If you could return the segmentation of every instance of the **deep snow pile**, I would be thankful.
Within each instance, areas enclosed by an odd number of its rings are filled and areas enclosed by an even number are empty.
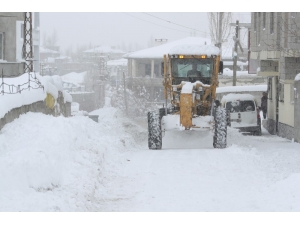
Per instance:
[[[299,192],[300,184],[299,144],[292,141],[267,134],[263,128],[263,136],[243,136],[235,129],[228,127],[227,149],[213,149],[213,132],[201,131],[186,131],[168,132],[164,133],[162,150],[148,150],[147,145],[147,128],[139,126],[125,117],[117,108],[108,107],[111,99],[107,98],[106,107],[89,113],[99,115],[99,124],[85,116],[77,116],[69,118],[48,116],[40,113],[27,113],[4,127],[0,133],[0,211],[195,211],[300,211],[300,196]]]
[[[104,196],[108,196],[109,190],[108,185],[118,174],[114,171],[122,162],[122,153],[128,151],[134,151],[138,143],[134,140],[143,140],[143,130],[132,122],[127,121],[117,109],[108,107],[93,113],[99,115],[99,124],[84,116],[78,116],[69,118],[48,116],[40,113],[27,113],[4,127],[0,133],[0,172],[1,176],[0,187],[0,211],[95,211],[100,206]]]

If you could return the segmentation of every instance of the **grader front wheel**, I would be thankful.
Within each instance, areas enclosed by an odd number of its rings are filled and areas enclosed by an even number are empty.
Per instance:
[[[162,148],[162,136],[161,123],[161,119],[159,113],[155,112],[148,112],[148,148],[151,149],[156,149],[158,150]]]
[[[226,148],[227,142],[227,130],[228,118],[227,113],[228,113],[226,109],[219,107],[218,106],[215,110],[215,116],[214,114],[215,122],[214,135],[213,140],[213,144],[214,148]]]

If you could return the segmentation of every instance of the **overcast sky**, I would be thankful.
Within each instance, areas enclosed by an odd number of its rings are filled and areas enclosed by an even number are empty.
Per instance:
[[[153,13],[149,12],[145,13],[141,12],[128,12],[124,13],[120,12],[70,12],[40,12],[40,19],[41,41],[43,41],[44,34],[51,35],[55,29],[57,33],[58,43],[63,53],[66,48],[72,45],[74,51],[78,45],[88,44],[97,45],[103,45],[122,46],[122,42],[127,46],[130,44],[134,46],[136,42],[141,47],[146,48],[151,37],[154,39],[167,39],[170,41],[190,36],[194,34],[197,36],[209,35],[209,27],[207,12],[155,12]],[[250,13],[235,13],[236,17],[240,19],[250,18]]]
[[[207,13],[146,13],[121,13],[123,12],[107,13],[102,12],[96,13],[92,12],[84,13],[74,13],[68,12],[66,13],[40,13],[41,40],[45,32],[48,36],[56,29],[58,36],[58,43],[63,48],[67,47],[72,44],[75,48],[77,44],[89,44],[90,42],[95,45],[121,45],[123,41],[127,45],[137,43],[142,46],[147,47],[148,41],[152,38],[174,40],[190,36],[192,30],[194,30],[198,36],[205,33],[208,35],[209,31],[208,24]]]

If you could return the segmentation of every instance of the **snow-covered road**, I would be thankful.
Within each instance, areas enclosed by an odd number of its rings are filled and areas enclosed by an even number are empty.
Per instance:
[[[99,124],[86,117],[56,118],[37,113],[28,113],[3,128],[0,133],[0,173],[2,177],[0,183],[0,211],[194,211],[199,212],[214,211],[300,211],[300,145],[289,140],[270,135],[264,130],[261,137],[243,136],[233,129],[228,130],[228,148],[215,150],[212,146],[212,135],[208,132],[182,132],[166,133],[163,138],[163,150],[147,150],[147,129],[124,117],[116,108],[102,108],[93,113],[99,115]]]
[[[298,192],[300,184],[299,144],[264,133],[262,137],[243,136],[231,129],[229,140],[232,144],[226,149],[212,149],[212,138],[208,133],[201,138],[199,133],[193,133],[187,134],[182,132],[165,135],[164,140],[163,150],[149,150],[145,147],[137,152],[128,152],[125,158],[131,160],[122,167],[123,175],[134,179],[131,188],[135,189],[138,194],[122,207],[115,209],[122,211],[212,211],[300,211],[300,196]],[[200,146],[196,150],[195,146]]]

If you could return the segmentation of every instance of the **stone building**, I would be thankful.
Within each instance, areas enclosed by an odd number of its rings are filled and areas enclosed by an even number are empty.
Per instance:
[[[21,23],[24,22],[25,16],[25,12],[0,12],[0,73],[1,75],[3,70],[3,76],[15,76],[24,73],[24,63],[22,59],[21,51],[23,43],[22,40],[23,40],[22,36],[23,32],[22,28]]]
[[[251,12],[251,42],[250,46],[251,50],[250,57],[253,59],[258,59],[259,64],[258,75],[264,76],[268,78],[268,110],[267,115],[268,119],[266,125],[269,132],[289,139],[294,139],[299,142],[300,140],[299,133],[295,132],[299,127],[299,111],[297,111],[299,101],[295,101],[295,97],[299,91],[294,85],[296,76],[300,71],[300,32],[298,28],[300,25],[300,12]]]
[[[0,73],[2,74],[3,69],[3,76],[17,76],[24,73],[25,62],[23,58],[23,54],[24,32],[24,28],[25,12],[0,12]],[[39,43],[40,39],[39,28],[39,14],[40,13],[36,12],[32,14],[32,44],[33,58],[34,60],[33,65],[34,71],[39,72]]]

